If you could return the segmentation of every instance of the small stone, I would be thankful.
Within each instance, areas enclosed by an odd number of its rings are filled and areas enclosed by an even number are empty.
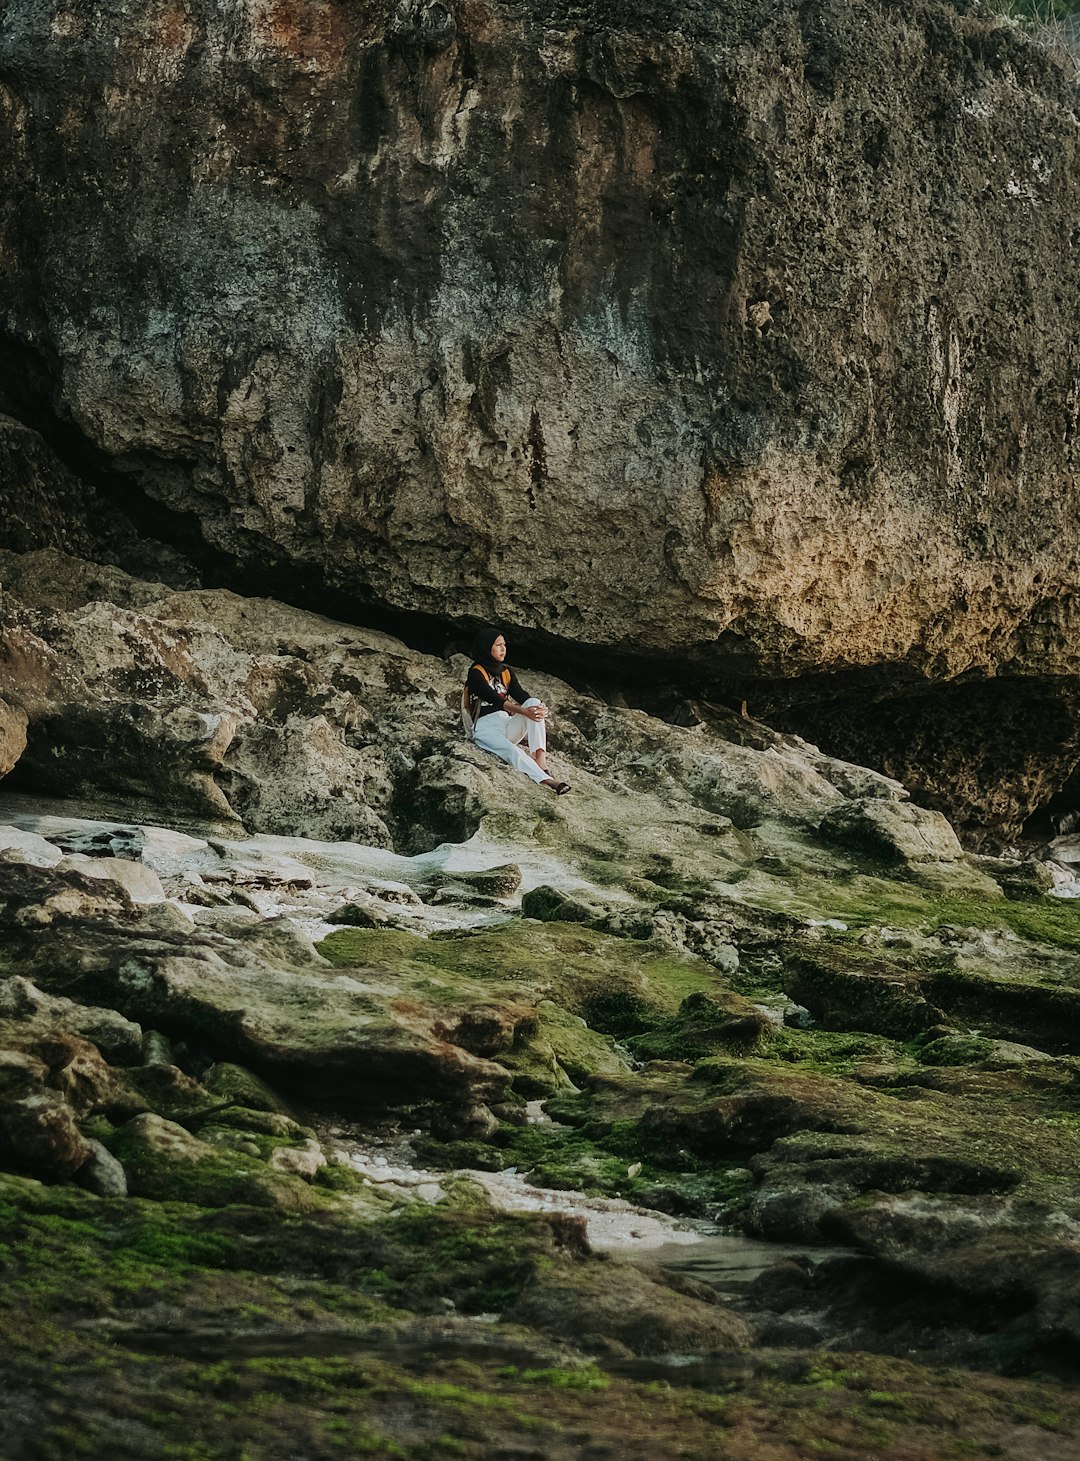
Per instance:
[[[270,1167],[277,1171],[309,1180],[313,1179],[317,1172],[327,1165],[327,1159],[318,1141],[310,1140],[301,1147],[276,1147],[270,1157],[269,1162]]]

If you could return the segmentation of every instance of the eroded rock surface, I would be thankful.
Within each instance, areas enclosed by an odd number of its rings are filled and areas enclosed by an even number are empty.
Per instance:
[[[89,1354],[115,1349],[168,1380],[182,1410],[212,1363],[216,1385],[243,1386],[248,1362],[291,1378],[266,1455],[296,1454],[308,1397],[408,1445],[466,1392],[502,1437],[517,1424],[496,1400],[540,1384],[556,1397],[525,1424],[529,1434],[608,1436],[610,1406],[575,1410],[574,1392],[613,1389],[635,1432],[612,1441],[620,1455],[647,1457],[692,1434],[702,1456],[715,1449],[718,1403],[728,1444],[733,1393],[750,1439],[775,1430],[779,1394],[793,1440],[777,1454],[795,1461],[808,1434],[854,1447],[859,1395],[905,1393],[883,1455],[936,1454],[961,1423],[991,1449],[1014,1444],[1017,1410],[1070,1414],[1068,1389],[989,1374],[1052,1366],[1080,1335],[1073,1249],[1080,1219],[1070,1031],[1080,978],[1078,900],[1050,897],[1006,860],[966,860],[939,819],[906,816],[896,787],[764,732],[757,750],[625,712],[606,723],[573,798],[543,801],[499,763],[447,767],[448,784],[478,787],[479,828],[469,840],[409,856],[384,848],[261,835],[232,838],[32,811],[27,793],[0,799],[15,825],[0,831],[0,1224],[25,1236],[3,1302],[20,1303],[25,1364],[6,1391],[42,1395],[36,1426],[63,1428],[71,1398],[33,1346],[53,1344],[58,1323]],[[152,1401],[129,1379],[103,1381],[83,1420],[105,1448]],[[34,1268],[39,1250],[90,1276],[75,1297]],[[490,1455],[496,1432],[471,1415],[457,1451]],[[735,823],[716,808],[721,786],[762,798]],[[823,807],[852,809],[847,841],[822,826]],[[257,1418],[214,1412],[247,1443],[260,1430]],[[1066,837],[1056,875],[1067,878],[1078,854]],[[335,925],[342,908],[392,912]],[[783,815],[779,786],[802,791]],[[22,1435],[14,1398],[0,1413]],[[845,1406],[822,1410],[822,1386]],[[716,1221],[750,1236],[716,1237]]]
[[[722,710],[691,730],[580,693],[549,675],[528,677],[552,708],[555,752],[574,779],[578,793],[553,823],[550,793],[527,786],[462,737],[458,705],[465,660],[420,654],[391,637],[281,605],[216,590],[178,592],[111,570],[105,583],[97,566],[50,551],[3,557],[6,593],[0,604],[0,652],[8,693],[28,714],[27,744],[14,769],[13,785],[150,821],[156,807],[187,826],[349,840],[413,853],[472,836],[483,823],[505,839],[541,822],[572,827],[575,841],[592,845],[597,862],[610,860],[615,848],[627,874],[674,886],[693,868],[696,846],[742,865],[751,850],[745,835],[761,824],[823,829],[819,843],[845,818],[879,823],[875,846],[889,845],[892,864],[996,889],[963,855],[945,820],[908,806],[900,784]],[[647,815],[627,817],[630,802],[648,804]],[[475,896],[501,896],[491,881]]]
[[[684,4],[411,3],[326,0],[288,17],[279,5],[157,4],[149,13],[77,0],[57,16],[35,0],[11,0],[0,35],[0,162],[9,184],[0,218],[1,369],[12,402],[110,478],[112,498],[157,504],[158,533],[261,575],[438,616],[500,618],[565,646],[596,645],[662,669],[670,658],[753,679],[904,666],[906,687],[885,676],[903,737],[847,711],[882,698],[882,676],[840,694],[810,686],[808,719],[858,760],[867,756],[1010,829],[1063,783],[1075,761],[1076,583],[1076,278],[1068,245],[1076,215],[1077,137],[1070,71],[1003,18],[925,0],[903,14],[842,0],[812,7]],[[1033,696],[1063,729],[1013,765],[1024,796],[991,810],[992,766],[971,785],[973,745],[944,772],[934,725],[961,730],[974,705],[920,707],[923,685],[984,679],[995,716],[1011,723]],[[15,546],[79,546],[93,524],[77,502],[71,520],[28,530]],[[54,516],[64,485],[41,508]]]

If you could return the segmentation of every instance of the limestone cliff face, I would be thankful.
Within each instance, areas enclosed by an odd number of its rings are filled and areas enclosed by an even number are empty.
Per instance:
[[[500,0],[146,0],[9,0],[0,23],[0,293],[10,399],[42,392],[98,455],[158,502],[197,516],[209,543],[252,565],[293,564],[363,598],[442,614],[494,616],[580,643],[694,653],[720,671],[786,676],[809,669],[903,661],[926,674],[1073,669],[1080,516],[1076,492],[1077,124],[1067,78],[1007,24],[942,4],[792,3]]]

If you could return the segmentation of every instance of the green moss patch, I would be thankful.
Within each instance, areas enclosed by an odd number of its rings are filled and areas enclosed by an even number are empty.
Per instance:
[[[128,1126],[115,1132],[109,1139],[109,1148],[123,1165],[132,1194],[167,1201],[187,1202],[205,1206],[222,1206],[237,1203],[276,1207],[294,1211],[316,1206],[319,1199],[305,1181],[270,1170],[263,1159],[191,1139],[191,1155],[165,1151],[147,1142]],[[267,1156],[279,1142],[273,1138],[262,1137]],[[257,1144],[261,1138],[252,1133],[245,1133],[247,1140]]]
[[[320,942],[318,951],[338,967],[385,968],[423,988],[433,998],[456,998],[490,985],[550,998],[575,1014],[598,991],[627,994],[664,1013],[673,1013],[688,995],[716,988],[717,976],[705,963],[693,957],[661,952],[648,946],[574,925],[524,920],[469,936],[425,938],[401,931],[342,929]]]
[[[1004,1456],[1015,1432],[1069,1436],[1080,1426],[1080,1406],[1070,1389],[1048,1383],[972,1374],[863,1354],[786,1355],[779,1361],[738,1353],[726,1364],[713,1354],[672,1369],[616,1360],[601,1364],[573,1360],[522,1328],[484,1326],[445,1332],[445,1316],[426,1321],[361,1288],[392,1288],[437,1311],[448,1296],[478,1305],[521,1292],[531,1275],[565,1263],[548,1224],[453,1213],[402,1214],[377,1232],[321,1217],[296,1219],[240,1208],[214,1213],[183,1205],[98,1200],[86,1194],[6,1178],[0,1181],[0,1318],[6,1335],[6,1367],[0,1421],[13,1449],[50,1461],[118,1455],[280,1461],[300,1455],[402,1457],[424,1461],[505,1454],[580,1455],[585,1448],[635,1461],[675,1453],[702,1461],[723,1452],[757,1461],[800,1461],[807,1455]]]
[[[826,880],[804,877],[782,893],[774,891],[755,899],[764,906],[818,918],[837,918],[856,930],[885,926],[933,931],[946,927],[990,929],[1012,932],[1026,940],[1052,948],[1080,951],[1080,901],[1043,896],[1037,899],[983,898],[922,888],[893,879],[857,875]]]

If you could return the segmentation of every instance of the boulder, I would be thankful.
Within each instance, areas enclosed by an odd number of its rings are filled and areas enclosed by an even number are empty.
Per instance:
[[[723,1307],[677,1292],[629,1265],[612,1262],[599,1266],[562,1268],[532,1281],[507,1317],[590,1350],[604,1352],[613,1344],[635,1355],[682,1354],[741,1348],[749,1342],[750,1330],[742,1319]]]
[[[56,866],[58,871],[76,870],[90,877],[100,878],[117,884],[125,890],[134,905],[161,903],[165,898],[160,879],[154,871],[143,864],[119,857],[98,858],[77,854],[67,854]]]
[[[90,1138],[87,1143],[89,1147],[89,1155],[76,1174],[77,1184],[102,1197],[125,1197],[128,1193],[127,1181],[123,1166],[100,1141]]]
[[[90,1144],[77,1127],[76,1114],[62,1092],[51,1088],[49,1063],[32,1051],[0,1048],[0,1158],[4,1164],[48,1181],[64,1180],[74,1175],[91,1154]]]
[[[307,1183],[290,1173],[274,1171],[258,1157],[199,1139],[181,1126],[150,1112],[137,1116],[118,1129],[109,1140],[110,1149],[123,1165],[131,1194],[161,1200],[181,1200],[215,1207],[237,1202],[292,1211],[304,1210],[313,1203]]]
[[[0,881],[0,928],[19,929],[43,928],[55,924],[95,918],[126,917],[132,913],[134,905],[125,888],[117,881],[90,874],[79,867],[42,866],[25,862],[17,850],[0,855],[0,861],[6,862],[5,875]]]
[[[275,1147],[269,1158],[269,1165],[272,1170],[299,1177],[309,1181],[313,1179],[320,1170],[327,1165],[327,1159],[319,1143],[309,1138],[302,1146],[288,1146],[282,1145]]]
[[[289,1108],[279,1095],[264,1081],[241,1066],[228,1062],[217,1062],[202,1076],[202,1084],[212,1095],[232,1101],[238,1106],[251,1110],[289,1115]]]
[[[1048,863],[1031,858],[1023,859],[985,856],[973,858],[974,865],[996,881],[1008,897],[1016,899],[1037,899],[1050,892],[1055,885],[1054,875]]]
[[[1001,896],[1001,886],[967,859],[952,827],[944,816],[904,801],[873,798],[846,801],[829,811],[820,823],[819,833],[822,839],[870,863],[894,871],[903,870],[918,878],[991,897]]]
[[[411,920],[397,909],[389,906],[379,898],[358,894],[326,915],[326,921],[333,925],[363,928],[392,928],[407,927]]]
[[[12,976],[0,981],[0,1020],[16,1022],[36,1034],[71,1032],[82,1035],[96,1046],[111,1064],[132,1065],[141,1061],[143,1037],[140,1027],[110,1008],[79,1004],[71,1000],[46,994],[24,977]]]
[[[29,717],[21,706],[12,704],[0,697],[0,777],[5,776],[15,766],[26,747],[26,732]]]

